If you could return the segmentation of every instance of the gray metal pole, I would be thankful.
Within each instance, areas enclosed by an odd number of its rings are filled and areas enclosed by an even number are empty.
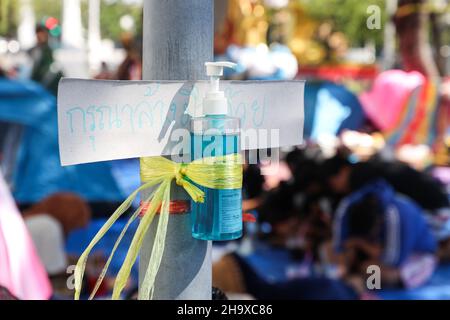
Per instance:
[[[205,79],[205,71],[204,62],[213,60],[213,0],[145,0],[144,4],[143,39],[143,80],[196,80]],[[154,299],[173,299],[210,300],[212,283],[211,274],[211,243],[193,239],[191,235],[190,214],[177,214],[170,217],[164,255],[155,284]],[[154,219],[153,226],[147,234],[140,254],[139,277],[141,283],[147,268],[155,233],[155,227],[158,221]],[[188,195],[178,187],[172,186],[172,200],[188,199]]]

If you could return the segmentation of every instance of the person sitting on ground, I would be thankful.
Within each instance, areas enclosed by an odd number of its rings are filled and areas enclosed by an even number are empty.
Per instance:
[[[300,221],[300,217],[298,209],[295,205],[294,198],[295,196],[292,185],[282,181],[279,186],[267,193],[266,197],[258,209],[258,217],[259,223],[270,225],[270,233],[266,235],[268,240],[271,244],[284,247],[293,239],[297,238],[297,233]]]
[[[427,173],[418,171],[399,161],[386,161],[380,160],[375,157],[365,162],[351,163],[346,155],[339,154],[334,157],[325,161],[322,167],[322,172],[325,182],[334,194],[344,196],[349,194],[357,190],[369,182],[379,178],[385,179],[396,191],[405,195],[412,199],[424,209],[431,213],[438,213],[440,209],[448,208],[450,204],[448,196],[443,185],[436,179]]]
[[[333,225],[333,244],[339,261],[344,264],[347,278],[359,277],[362,284],[367,275],[368,267],[372,265],[379,266],[381,270],[381,286],[387,286],[413,288],[422,285],[429,279],[433,272],[437,261],[436,257],[437,243],[427,224],[419,206],[406,197],[396,194],[391,186],[383,180],[378,180],[363,187],[342,200],[335,214]]]
[[[273,245],[280,246],[288,249],[295,260],[309,258],[315,263],[322,263],[322,251],[327,249],[331,240],[331,209],[328,204],[326,198],[319,194],[313,194],[309,195],[301,192],[297,192],[294,185],[282,182],[279,187],[268,192],[264,200],[258,210],[258,218],[260,223],[270,225],[270,232],[265,234],[263,239],[267,240]]]
[[[346,155],[338,155],[324,162],[322,172],[325,183],[338,200],[370,182],[380,178],[384,179],[393,187],[395,191],[407,196],[417,203],[422,209],[428,224],[439,243],[439,258],[444,261],[450,261],[450,207],[449,198],[443,184],[432,176],[426,172],[418,171],[406,164],[399,161],[387,161],[379,159],[375,157],[366,162],[351,163]]]

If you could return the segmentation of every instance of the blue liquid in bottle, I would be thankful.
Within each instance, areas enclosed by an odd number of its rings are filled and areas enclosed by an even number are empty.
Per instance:
[[[235,240],[242,237],[243,222],[242,221],[242,189],[225,190],[211,189],[204,187],[198,186],[201,190],[205,192],[205,203],[192,203],[192,233],[194,238],[202,240],[223,241]],[[192,121],[201,123],[201,128],[212,128],[215,134],[207,134],[208,130],[201,132],[193,132],[191,135],[191,149],[192,161],[203,157],[220,156],[238,153],[240,152],[240,137],[238,133],[230,134],[225,132],[230,126],[239,128],[239,120],[237,119],[224,116],[205,116],[207,117],[194,119]]]

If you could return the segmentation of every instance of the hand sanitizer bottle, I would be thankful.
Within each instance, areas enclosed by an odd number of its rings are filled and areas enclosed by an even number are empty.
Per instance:
[[[225,67],[234,68],[236,64],[228,62],[206,62],[207,74],[210,78],[210,86],[203,102],[203,116],[191,119],[191,148],[192,160],[209,157],[221,156],[240,153],[240,119],[228,116],[228,102],[223,91],[220,91],[219,81]],[[243,224],[242,219],[242,189],[220,190],[200,187],[205,193],[205,203],[193,203],[192,210],[192,233],[194,238],[204,240],[221,241],[234,240],[242,237]]]

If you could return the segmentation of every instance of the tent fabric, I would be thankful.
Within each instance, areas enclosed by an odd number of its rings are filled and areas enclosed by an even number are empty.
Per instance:
[[[439,84],[427,79],[424,84],[412,92],[403,106],[403,111],[396,126],[391,130],[384,132],[387,141],[390,145],[397,146],[407,144],[426,144],[431,146],[434,144],[437,134],[437,117],[439,113],[440,103],[438,92]]]
[[[432,145],[434,143],[436,132],[436,116],[438,112],[439,104],[439,96],[438,91],[439,84],[431,80],[427,80],[422,89],[422,93],[417,110],[417,111],[413,120],[410,124],[408,129],[402,141],[403,144],[412,144],[419,143]]]
[[[384,131],[389,130],[394,128],[398,122],[402,113],[404,105],[414,90],[424,85],[425,81],[425,77],[417,71],[407,72],[400,70],[389,70],[379,74],[375,80],[371,90],[362,94],[360,99],[365,112],[377,127]]]
[[[407,144],[422,144],[433,145],[437,136],[436,126],[440,103],[439,96],[439,91],[440,83],[427,78],[417,71],[407,72],[400,70],[389,70],[381,73],[375,80],[371,90],[362,94],[360,99],[365,112],[372,121],[384,134],[388,143],[393,146],[397,146]]]
[[[304,136],[313,140],[324,134],[333,135],[337,135],[345,129],[356,130],[361,128],[366,118],[361,105],[357,97],[343,86],[327,81],[317,81],[315,82],[307,82],[305,90],[305,121]]]
[[[56,99],[38,84],[31,82],[21,82],[4,79],[0,79],[0,121],[23,125],[24,131],[18,151],[15,171],[12,184],[14,197],[20,203],[34,203],[53,193],[62,191],[75,192],[89,201],[122,201],[125,196],[112,175],[110,162],[90,164],[66,167],[62,167],[60,163],[58,144],[57,115]]]
[[[37,254],[31,238],[4,180],[0,173],[0,285],[8,289],[15,297],[25,300],[46,300],[50,298],[52,294],[52,290],[51,285],[44,267]]]

